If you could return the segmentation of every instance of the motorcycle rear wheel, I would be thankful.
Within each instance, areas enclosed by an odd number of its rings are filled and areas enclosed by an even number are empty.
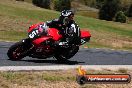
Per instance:
[[[71,58],[78,52],[79,48],[79,46],[73,46],[73,47],[66,49],[67,50],[61,49],[57,54],[56,53],[54,57],[59,61],[65,61]]]

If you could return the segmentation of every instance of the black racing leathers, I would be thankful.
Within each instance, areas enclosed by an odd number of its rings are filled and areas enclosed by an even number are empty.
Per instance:
[[[70,44],[80,44],[80,29],[78,25],[76,24],[74,20],[70,21],[69,24],[65,25],[63,25],[63,23],[57,19],[54,20],[50,21],[47,21],[46,23],[48,27],[49,25],[49,28],[54,28],[58,29],[63,36],[63,39],[60,41],[67,41],[69,45]]]

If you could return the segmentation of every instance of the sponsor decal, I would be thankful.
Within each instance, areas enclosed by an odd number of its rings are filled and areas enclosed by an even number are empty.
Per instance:
[[[128,74],[86,74],[86,70],[82,69],[81,66],[78,68],[78,72],[79,74],[77,76],[76,81],[77,79],[77,83],[82,84],[84,84],[89,83],[87,84],[93,83],[91,84],[96,83],[130,83],[131,79],[131,76]]]

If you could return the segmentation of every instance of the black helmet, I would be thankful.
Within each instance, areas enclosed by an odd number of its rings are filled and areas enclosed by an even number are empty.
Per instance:
[[[74,15],[74,14],[72,10],[63,10],[60,15],[59,19],[62,23],[63,21],[63,24],[67,24],[73,19],[70,19],[71,14],[73,17]]]
[[[60,16],[67,17],[71,16],[69,15],[74,15],[73,11],[71,10],[64,10],[62,11]]]

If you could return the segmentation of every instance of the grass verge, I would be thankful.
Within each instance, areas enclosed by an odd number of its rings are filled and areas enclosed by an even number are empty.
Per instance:
[[[17,1],[17,2],[10,0],[1,0],[0,3],[0,26],[1,24],[0,31],[0,40],[5,41],[18,41],[27,36],[27,34],[26,32],[28,28],[31,24],[34,24],[43,21],[51,20],[54,18],[58,18],[59,14],[58,12],[50,10],[43,9],[35,6],[30,3],[22,2]],[[119,49],[123,49],[132,50],[132,25],[130,24],[124,24],[113,22],[105,21],[87,17],[85,17],[77,15],[75,18],[76,21],[82,29],[89,30],[91,34],[92,35],[90,45],[88,42],[86,45],[91,48],[108,48]]]
[[[35,72],[31,71],[27,72],[0,72],[0,87],[3,88],[30,88],[28,87],[33,88],[56,88],[54,87],[59,88],[107,88],[105,87],[110,88],[131,88],[131,85],[132,83],[126,84],[87,84],[80,86],[82,85],[77,84],[76,79],[76,75],[78,74],[76,70],[74,69],[70,70],[58,71],[45,71]],[[129,73],[131,76],[131,73],[132,71],[121,68],[122,69],[120,69],[116,71],[111,70],[107,69],[99,70],[90,69],[86,72],[89,74],[118,74],[116,73],[120,74],[124,74],[124,72],[125,70],[125,73]]]

